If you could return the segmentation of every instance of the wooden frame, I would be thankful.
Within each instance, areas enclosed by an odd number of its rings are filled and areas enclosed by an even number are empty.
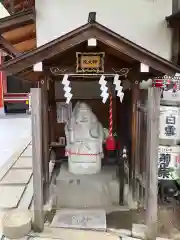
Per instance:
[[[104,71],[104,61],[105,53],[103,52],[96,52],[98,53],[90,52],[77,52],[76,55],[76,72],[79,73],[103,73]],[[98,57],[100,58],[96,60],[99,61],[99,65],[97,62],[97,66],[91,67],[86,67],[88,66],[84,67],[82,65],[82,57]]]
[[[10,55],[14,57],[20,56],[21,54],[18,50],[5,39],[3,38],[5,37],[0,36],[0,45],[1,49],[2,49]]]
[[[176,12],[175,12],[169,16],[165,18],[167,22],[170,27],[180,27],[180,10],[177,11],[176,9]]]
[[[33,9],[30,9],[23,12],[22,12],[0,19],[0,35],[1,33],[0,40],[0,47],[7,53],[14,58],[20,56],[22,52],[24,52],[33,49],[36,45],[36,41],[32,38],[34,37],[35,39],[35,34],[32,29],[32,26],[36,27],[33,25],[35,21],[35,13]],[[31,29],[26,33],[30,35],[25,36],[26,32],[23,29],[23,27],[28,27],[28,25],[30,25],[29,29]],[[13,41],[11,35],[18,35],[18,40],[14,42],[14,38]],[[29,37],[32,39],[25,39],[24,41],[24,36]],[[21,41],[21,36],[19,33],[23,31],[22,38],[22,40]],[[16,30],[17,28],[17,32],[16,34]],[[22,27],[22,30],[20,28]],[[6,38],[7,35],[7,40]]]
[[[48,97],[48,79],[46,78],[42,79],[41,79],[40,83],[41,89],[41,97],[42,105],[41,109],[42,119],[42,136],[43,140],[42,145],[43,155],[43,159],[44,185],[44,193],[43,191],[44,197],[43,196],[44,201],[44,205],[49,199],[49,145],[50,141],[49,136],[49,118],[48,113],[49,115]]]
[[[110,47],[115,49],[121,53],[125,54],[137,61],[144,61],[148,65],[158,71],[162,73],[171,75],[177,72],[180,72],[180,67],[174,65],[170,62],[148,51],[126,39],[102,25],[98,23],[88,23],[68,33],[34,50],[24,54],[4,64],[0,69],[1,70],[6,70],[10,74],[15,74],[29,67],[38,62],[44,61],[45,59],[49,59],[56,55],[60,54],[73,47],[91,38],[94,38]]]
[[[135,199],[138,192],[135,193],[137,180],[136,173],[136,160],[138,157],[139,153],[137,148],[139,143],[135,137],[136,137],[138,125],[138,113],[137,103],[140,98],[139,79],[140,81],[139,66],[141,61],[144,60],[149,66],[162,73],[167,74],[173,74],[180,71],[180,67],[174,65],[170,62],[146,50],[115,33],[98,23],[88,23],[73,31],[64,35],[59,38],[32,51],[15,58],[12,60],[4,64],[0,69],[6,71],[10,74],[16,74],[38,62],[53,58],[55,56],[93,37],[97,39],[97,41],[103,42],[107,47],[112,48],[120,53],[126,54],[135,60],[138,64],[132,64],[133,71],[131,76],[128,76],[130,80],[135,82],[132,93],[131,117],[132,121],[131,137],[133,142],[132,147],[132,161],[129,170],[130,174],[127,176],[130,181]],[[56,110],[55,87],[55,83],[54,79],[46,79],[51,76],[45,70],[40,73],[46,76],[46,78],[37,79],[45,81],[46,82],[39,82],[42,88],[42,97],[44,105],[41,112],[41,107],[36,105],[37,98],[36,94],[34,100],[32,100],[32,106],[34,103],[34,110],[32,110],[32,115],[38,119],[36,128],[33,131],[33,143],[34,149],[33,161],[37,163],[38,168],[34,165],[34,188],[36,209],[36,223],[42,230],[43,204],[44,204],[42,195],[45,193],[42,184],[42,178],[44,177],[46,184],[48,181],[48,158],[47,146],[50,146],[52,142],[57,142],[56,126]],[[146,174],[151,176],[147,180],[148,186],[146,195],[148,200],[147,221],[150,231],[156,223],[157,217],[157,181],[156,170],[157,172],[155,161],[149,161],[156,159],[157,137],[156,133],[158,127],[157,118],[159,117],[158,113],[159,101],[158,95],[155,88],[151,88],[149,92],[147,112],[148,112],[148,133],[150,137],[147,141],[147,152],[149,168],[147,168]],[[42,162],[37,162],[38,160],[42,161],[42,155],[45,160],[43,163],[43,177],[41,166]],[[40,137],[41,135],[47,139],[42,143]],[[46,120],[42,125],[42,119],[41,113]],[[48,124],[52,126],[47,133]],[[42,130],[37,130],[37,126]],[[46,152],[42,153],[45,148]],[[47,115],[47,107],[49,111]],[[50,123],[48,123],[48,118],[49,118]],[[48,97],[48,103],[46,101]]]
[[[156,130],[159,129],[160,102],[160,90],[157,88],[149,88],[148,91],[147,118],[148,122],[147,123],[147,143],[146,174],[147,174],[146,187],[147,191],[146,192],[146,224],[148,228],[148,233],[149,239],[155,239],[156,237],[157,231],[158,209],[157,210],[158,201],[157,203],[158,197],[158,174],[157,167],[158,169],[157,162],[158,157],[159,137],[159,131]]]
[[[14,14],[10,16],[3,18],[0,19],[0,33],[6,32],[14,29],[15,28],[16,28],[30,24],[34,22],[35,20],[35,11],[32,9],[31,9],[18,13]]]
[[[33,227],[35,231],[39,231],[41,232],[44,228],[44,214],[43,205],[44,207],[43,196],[44,192],[43,191],[43,155],[42,126],[42,115],[41,110],[42,106],[41,89],[39,88],[34,88],[32,89],[31,90],[31,100],[32,122],[32,148],[33,170],[33,187],[34,195],[33,193],[34,213],[34,218]]]

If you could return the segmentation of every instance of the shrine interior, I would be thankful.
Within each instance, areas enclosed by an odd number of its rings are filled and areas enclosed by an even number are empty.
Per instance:
[[[120,56],[114,51],[98,41],[97,47],[91,49],[87,48],[86,42],[81,44],[72,49],[43,62],[44,69],[51,78],[51,86],[55,91],[48,91],[53,94],[49,96],[49,103],[52,109],[50,116],[50,125],[49,131],[51,142],[51,146],[56,155],[54,181],[55,193],[53,197],[55,210],[70,209],[89,209],[96,208],[103,209],[106,213],[110,211],[116,211],[133,207],[134,202],[128,191],[129,178],[132,171],[131,157],[132,141],[132,110],[133,106],[132,93],[132,75],[128,80],[129,74],[119,74],[119,70],[123,69],[130,69],[134,60],[125,56]],[[87,152],[94,153],[93,149],[88,150],[84,148],[85,156],[74,156],[79,165],[79,170],[77,166],[75,175],[69,170],[71,161],[67,153],[68,141],[65,130],[69,116],[72,116],[73,110],[78,102],[87,104],[95,116],[102,127],[107,139],[109,134],[110,124],[110,96],[104,104],[101,95],[102,91],[99,81],[103,74],[75,74],[77,65],[76,54],[82,52],[105,52],[104,65],[105,71],[104,75],[107,82],[108,91],[112,97],[112,131],[116,144],[114,151],[107,150],[105,138],[102,145],[103,153],[99,170],[94,174],[89,173],[85,174],[80,174],[81,165],[87,167],[86,171],[88,171],[88,165],[92,156]],[[67,71],[72,97],[69,104],[65,106],[66,97],[64,97],[64,87],[62,83]],[[122,103],[115,90],[114,77],[117,72],[120,76],[119,79],[123,88],[124,97]],[[129,173],[124,174],[124,169],[122,169],[123,153],[123,149],[127,150],[127,165],[129,169]],[[91,145],[92,139],[88,137],[88,130],[84,137],[82,134],[82,139],[86,138],[87,145]],[[57,66],[62,70],[58,73],[51,70]],[[73,148],[73,151],[78,151],[78,146],[77,149]],[[105,75],[110,72],[109,76]],[[56,106],[53,103],[55,100]],[[80,136],[78,141],[81,141]]]
[[[93,208],[100,208],[109,211],[115,208],[121,210],[125,207],[122,205],[122,191],[121,187],[123,187],[123,194],[125,194],[124,181],[120,184],[122,178],[119,164],[122,160],[122,150],[124,147],[129,150],[131,149],[131,128],[132,124],[131,119],[132,106],[131,99],[131,89],[126,86],[126,90],[124,90],[124,97],[121,104],[119,97],[117,97],[113,86],[113,77],[108,78],[108,88],[112,95],[112,112],[113,134],[115,137],[116,143],[116,147],[114,151],[107,151],[105,140],[103,144],[103,156],[101,164],[101,170],[95,174],[73,174],[68,171],[68,158],[66,155],[66,149],[67,141],[65,131],[68,115],[67,111],[71,111],[71,115],[74,108],[78,102],[85,103],[89,106],[102,126],[108,133],[109,127],[110,97],[104,104],[102,101],[99,82],[99,77],[87,78],[82,79],[76,77],[68,79],[70,80],[73,96],[71,102],[68,106],[69,110],[66,107],[63,114],[61,104],[65,102],[62,83],[56,79],[55,84],[55,93],[57,113],[56,131],[57,137],[56,142],[63,144],[54,148],[56,152],[56,173],[55,190],[56,188],[55,204],[54,208],[57,210],[65,208],[78,208],[82,209]],[[82,164],[86,165],[86,156],[82,156],[84,157]],[[123,202],[123,205],[127,206],[127,204]],[[130,150],[128,153],[130,159]],[[59,110],[62,114],[58,114]]]

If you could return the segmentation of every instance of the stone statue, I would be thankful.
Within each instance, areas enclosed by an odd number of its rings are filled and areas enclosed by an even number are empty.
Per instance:
[[[86,104],[81,102],[77,102],[77,103],[73,110],[71,118],[67,123],[65,127],[66,141],[67,143],[66,148],[66,152],[68,156],[68,163],[70,172],[76,174],[91,174],[99,172],[101,169],[101,159],[103,155],[103,145],[104,137],[103,128],[96,116],[92,111],[90,107]]]

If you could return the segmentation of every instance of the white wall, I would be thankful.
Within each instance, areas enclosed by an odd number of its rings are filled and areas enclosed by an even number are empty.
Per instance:
[[[7,10],[6,10],[2,4],[1,2],[0,5],[0,18],[2,18],[6,17],[10,15]]]
[[[167,59],[170,59],[171,51],[171,30],[167,28],[167,26],[164,18],[172,13],[172,0],[113,0],[109,1],[99,0],[55,0],[36,0],[36,4],[37,18],[36,22],[37,26],[37,42],[38,46],[42,45],[86,23],[88,18],[88,13],[93,11],[97,12],[97,21],[123,36],[149,50]]]

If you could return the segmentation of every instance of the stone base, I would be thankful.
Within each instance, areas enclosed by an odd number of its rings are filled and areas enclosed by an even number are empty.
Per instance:
[[[25,211],[21,212],[17,210],[13,210],[15,211],[10,211],[5,214],[2,221],[2,227],[4,236],[11,239],[16,239],[21,238],[28,235],[31,230],[31,222],[32,220],[31,215],[27,210],[27,212]]]
[[[106,214],[105,210],[98,209],[92,210],[86,210],[69,209],[67,210],[61,210],[57,211],[55,216],[50,226],[53,227],[76,229],[90,229],[106,231]]]
[[[103,168],[101,172],[97,174],[91,175],[76,175],[69,173],[66,165],[63,165],[58,176],[56,180],[57,207],[57,209],[64,208],[102,208],[107,207],[111,205],[119,205],[119,181],[116,177],[116,168],[110,166]]]

